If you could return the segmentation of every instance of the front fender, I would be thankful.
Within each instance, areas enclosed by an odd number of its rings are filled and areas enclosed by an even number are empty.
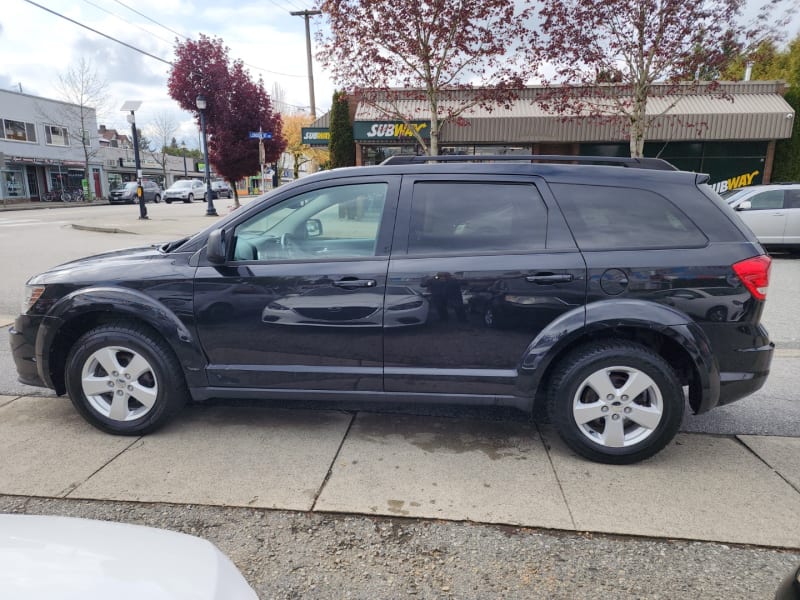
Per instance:
[[[51,357],[47,349],[53,348],[58,337],[63,334],[70,325],[82,317],[97,313],[130,318],[147,324],[157,331],[173,350],[187,372],[187,378],[192,373],[203,374],[206,361],[197,339],[175,312],[185,312],[185,317],[192,319],[191,295],[172,294],[159,299],[134,289],[109,286],[81,288],[66,295],[50,308],[38,331],[35,346],[39,375],[48,386],[53,388]],[[174,304],[173,310],[165,302]],[[205,381],[199,385],[206,385]]]
[[[695,412],[704,412],[717,404],[719,397],[719,367],[711,349],[711,344],[702,329],[685,314],[671,307],[649,301],[633,299],[620,299],[595,302],[569,312],[556,319],[533,340],[526,350],[520,363],[520,384],[530,393],[535,392],[541,383],[547,370],[553,365],[555,360],[564,355],[579,344],[592,339],[614,337],[615,332],[620,332],[619,338],[629,339],[630,335],[621,334],[648,331],[668,338],[678,344],[688,356],[696,374],[699,385],[700,399]]]

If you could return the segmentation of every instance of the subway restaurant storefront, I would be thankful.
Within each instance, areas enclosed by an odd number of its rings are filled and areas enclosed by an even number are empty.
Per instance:
[[[709,174],[713,185],[718,192],[770,181],[776,141],[790,137],[795,117],[794,109],[783,99],[784,86],[782,82],[751,81],[723,83],[716,92],[688,90],[679,97],[655,94],[648,102],[648,114],[655,118],[646,135],[645,156],[663,158],[680,169]],[[467,125],[445,123],[439,137],[440,154],[477,155],[549,154],[603,156],[630,156],[625,127],[608,119],[589,117],[564,117],[542,109],[536,101],[543,88],[530,87],[520,91],[520,97],[508,106],[487,110],[477,107],[463,115]],[[430,138],[430,120],[391,121],[372,104],[357,103],[353,117],[353,135],[356,146],[356,160],[358,165],[374,165],[395,154],[424,154],[411,128],[427,142]],[[404,111],[410,115],[421,116],[426,114],[427,106],[422,100],[403,100]],[[328,124],[326,115],[313,124],[322,131]]]

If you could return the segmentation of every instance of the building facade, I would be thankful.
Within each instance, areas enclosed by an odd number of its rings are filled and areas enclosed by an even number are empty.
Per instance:
[[[776,141],[791,137],[796,112],[783,98],[785,83],[772,81],[722,82],[718,88],[655,89],[646,109],[653,121],[646,135],[644,156],[664,158],[682,170],[708,173],[717,191],[770,181]],[[602,156],[630,156],[627,128],[618,118],[559,114],[547,109],[539,102],[549,90],[539,87],[521,89],[517,99],[505,106],[488,109],[475,107],[464,113],[462,123],[447,122],[439,135],[440,154],[478,155],[501,154],[548,154]],[[404,115],[413,116],[405,121],[391,121],[375,104],[350,100],[357,165],[377,164],[394,154],[422,154],[422,149],[411,131],[413,127],[425,140],[430,134],[430,114],[425,100],[394,98],[390,104],[399,106]],[[303,131],[304,140],[311,145],[326,145],[328,140],[329,115],[325,115]],[[454,93],[469,98],[469,90]],[[420,95],[397,92],[409,98]],[[613,94],[613,84],[607,87]]]
[[[90,186],[94,195],[103,195],[103,166],[97,155],[99,149],[96,116],[94,109],[12,91],[0,90],[0,200],[4,202],[26,200],[45,200],[49,195],[64,190]],[[84,139],[89,153],[89,173],[86,172]],[[81,111],[85,128],[81,127]]]

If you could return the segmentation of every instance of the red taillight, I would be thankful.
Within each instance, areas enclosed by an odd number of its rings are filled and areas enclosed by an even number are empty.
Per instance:
[[[760,255],[735,263],[732,267],[735,273],[754,297],[759,300],[765,300],[769,281],[769,276],[771,264],[771,258],[766,255]]]

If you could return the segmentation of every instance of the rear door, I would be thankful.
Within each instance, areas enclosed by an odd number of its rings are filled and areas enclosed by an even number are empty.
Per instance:
[[[536,178],[459,176],[404,176],[397,225],[389,268],[385,310],[384,379],[386,392],[489,395],[514,395],[518,363],[531,341],[559,315],[584,305],[586,290],[585,265],[546,187]]]
[[[785,190],[785,197],[784,201],[785,205],[786,221],[784,232],[784,244],[791,245],[796,247],[800,246],[800,188],[791,188]]]

